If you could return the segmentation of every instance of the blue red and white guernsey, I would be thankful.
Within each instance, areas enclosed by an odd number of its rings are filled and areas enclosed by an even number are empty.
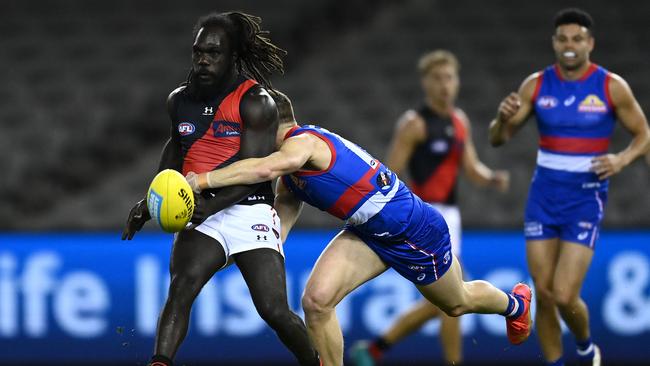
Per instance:
[[[283,182],[296,197],[313,206],[346,221],[346,229],[361,238],[380,258],[404,277],[419,285],[425,285],[434,282],[446,272],[452,263],[451,247],[447,225],[441,215],[430,205],[424,202],[410,191],[393,172],[357,145],[325,129],[312,125],[294,127],[287,133],[286,138],[308,133],[318,137],[328,145],[332,157],[329,167],[323,171],[301,171],[282,177]]]
[[[616,120],[615,112],[609,92],[610,72],[592,63],[586,73],[579,80],[571,81],[563,79],[557,65],[550,66],[540,73],[532,100],[540,136],[537,166],[531,185],[525,217],[525,235],[528,240],[555,238],[588,246],[594,249],[607,198],[608,180],[601,181],[591,170],[593,158],[607,153]]]
[[[198,174],[222,168],[240,159],[238,155],[244,124],[240,114],[240,104],[244,94],[259,83],[240,76],[235,82],[226,88],[224,92],[209,100],[202,100],[193,96],[185,85],[173,91],[172,120],[172,133],[176,133],[181,142],[183,160],[182,169],[183,176],[192,171]],[[260,203],[272,204],[274,196],[270,182],[261,185],[257,191],[239,203],[248,205]],[[215,194],[219,190],[207,190],[204,194],[208,195]]]

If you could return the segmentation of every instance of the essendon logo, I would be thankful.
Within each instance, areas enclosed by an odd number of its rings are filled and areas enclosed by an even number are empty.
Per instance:
[[[217,137],[236,137],[241,135],[241,127],[240,123],[221,120],[213,122],[214,136]]]
[[[268,226],[264,224],[254,224],[256,225],[252,225],[251,228],[252,230],[264,232],[269,232],[270,230]]]

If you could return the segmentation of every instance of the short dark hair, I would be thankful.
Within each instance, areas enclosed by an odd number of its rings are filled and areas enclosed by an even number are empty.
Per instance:
[[[200,18],[195,25],[193,33],[194,40],[201,28],[215,25],[223,27],[234,46],[238,56],[236,66],[239,72],[247,77],[255,80],[267,88],[272,88],[269,78],[272,73],[284,74],[284,70],[282,57],[286,55],[286,51],[273,44],[268,37],[269,32],[261,29],[262,18],[237,11],[221,13],[211,13]],[[188,83],[191,83],[192,73],[188,77]]]
[[[554,21],[554,27],[556,30],[558,26],[569,24],[577,24],[581,26],[586,28],[590,33],[593,33],[593,29],[594,23],[593,19],[590,14],[583,10],[578,8],[568,8],[559,11],[555,16]]]

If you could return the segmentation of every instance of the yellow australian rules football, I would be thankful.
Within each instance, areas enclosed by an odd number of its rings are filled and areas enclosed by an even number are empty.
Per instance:
[[[167,169],[158,173],[154,178],[150,185],[147,195],[147,207],[152,218],[154,218],[162,229],[167,232],[177,232],[183,230],[193,215],[194,205],[194,197],[190,186],[183,175],[177,171],[172,169]]]

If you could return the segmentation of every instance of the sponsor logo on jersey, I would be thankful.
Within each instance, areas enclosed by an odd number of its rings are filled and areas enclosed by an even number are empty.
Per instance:
[[[453,137],[455,133],[455,129],[454,129],[453,125],[450,125],[445,128],[445,132],[448,137]]]
[[[588,237],[589,233],[589,231],[585,231],[581,233],[577,236],[577,239],[581,241],[586,239]]]
[[[214,114],[213,107],[205,106],[207,107],[204,107],[203,115],[208,115],[210,116]]]
[[[448,264],[451,259],[451,255],[450,251],[447,251],[444,256],[443,258],[443,262],[444,264]]]
[[[576,99],[575,95],[571,95],[570,97],[564,100],[564,106],[566,106],[566,107],[570,106],[574,103]]]
[[[186,136],[191,134],[195,132],[195,125],[189,122],[183,122],[178,125],[178,131],[181,136]]]
[[[598,96],[594,94],[590,94],[582,101],[580,103],[578,107],[578,112],[593,113],[607,113],[607,106]]]
[[[538,99],[537,104],[538,106],[543,109],[550,109],[554,108],[558,105],[558,101],[555,97],[551,96],[542,96]]]
[[[214,137],[237,137],[241,135],[241,127],[240,123],[221,120],[214,122],[213,126],[214,132]]]
[[[417,278],[418,281],[421,281],[425,279],[426,275],[425,273],[421,273]]]
[[[578,226],[581,228],[586,229],[588,230],[593,228],[593,224],[590,222],[582,221],[578,223]]]
[[[256,224],[251,226],[251,229],[256,231],[265,232],[269,232],[270,230],[268,226],[264,224]]]
[[[601,184],[598,182],[586,182],[582,184],[582,188],[585,189],[589,189],[600,188]]]

